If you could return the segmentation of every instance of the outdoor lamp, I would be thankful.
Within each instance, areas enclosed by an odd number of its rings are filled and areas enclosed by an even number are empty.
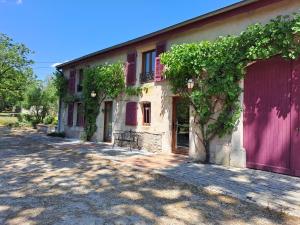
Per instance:
[[[97,94],[95,93],[97,92],[93,91],[91,93],[91,97],[94,98],[95,98]]]
[[[194,80],[193,79],[189,79],[187,85],[189,90],[193,89],[194,87]]]
[[[299,44],[300,44],[300,34],[296,33],[295,35],[294,33],[294,43]]]

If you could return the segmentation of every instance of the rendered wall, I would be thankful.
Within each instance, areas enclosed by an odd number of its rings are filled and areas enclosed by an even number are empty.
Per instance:
[[[153,148],[158,148],[157,136],[161,136],[161,151],[167,152],[171,152],[172,134],[172,94],[169,89],[166,81],[158,83],[148,83],[141,86],[148,88],[148,92],[144,92],[142,97],[121,98],[113,102],[113,130],[127,130],[131,129],[140,132],[145,132],[148,136],[144,145],[151,150],[150,146],[156,146]],[[259,22],[265,23],[271,19],[279,15],[287,15],[300,10],[300,0],[286,0],[254,11],[250,11],[227,19],[205,25],[199,28],[175,34],[169,37],[167,41],[167,49],[170,49],[171,45],[192,42],[203,40],[212,40],[220,36],[231,34],[238,34],[244,30],[248,25]],[[212,163],[244,167],[246,163],[246,155],[243,146],[243,119],[241,114],[239,123],[233,134],[221,139],[217,138],[213,140],[210,147],[211,151]],[[127,101],[134,101],[141,102],[146,101],[151,102],[151,126],[142,126],[142,112],[140,103],[138,106],[138,125],[135,127],[125,126],[125,109]],[[191,112],[190,127],[190,156],[195,159],[203,159],[205,155],[204,151],[195,134],[197,128],[193,122],[193,115]],[[115,62],[120,60],[125,62],[127,52],[121,52],[112,56],[83,65],[78,65],[75,69],[79,69],[88,65],[92,65]],[[142,52],[150,50],[155,48],[155,42],[142,45],[137,45],[136,48],[138,54],[137,63],[137,85],[139,85],[139,75],[141,72]],[[63,103],[62,110],[62,124],[67,134],[74,137],[79,137],[82,128],[78,128],[74,127],[70,128],[66,126],[66,108]],[[104,119],[103,106],[97,119],[98,130],[95,135],[95,140],[99,141],[103,141]],[[156,144],[154,145],[148,139],[151,139],[151,133]],[[69,70],[65,70],[64,73],[67,78],[69,74]],[[241,104],[243,104],[243,94],[240,98]],[[243,87],[243,82],[240,83],[241,87]],[[77,113],[75,108],[74,113]]]

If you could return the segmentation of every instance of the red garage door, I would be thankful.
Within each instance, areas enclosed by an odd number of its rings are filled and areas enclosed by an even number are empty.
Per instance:
[[[276,56],[270,60],[257,62],[248,68],[247,75],[245,79],[244,88],[244,145],[247,155],[247,167],[252,168],[299,176],[300,176],[300,128],[299,108],[300,98],[300,80],[300,62],[293,62],[284,60]]]

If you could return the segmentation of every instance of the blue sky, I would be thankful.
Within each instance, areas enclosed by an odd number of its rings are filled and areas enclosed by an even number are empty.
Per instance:
[[[208,1],[198,0],[111,0],[107,1],[103,0],[0,0],[0,32],[7,34],[16,41],[26,44],[29,48],[35,52],[32,56],[32,59],[37,62],[33,66],[35,72],[39,79],[43,79],[55,70],[50,66],[55,63],[67,61],[78,57],[137,37],[163,28],[220,8],[238,2],[238,0],[210,0]]]

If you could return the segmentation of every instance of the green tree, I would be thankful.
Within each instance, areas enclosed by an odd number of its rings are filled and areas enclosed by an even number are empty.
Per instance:
[[[29,66],[34,62],[28,58],[32,52],[23,44],[13,42],[13,40],[4,34],[0,33],[0,102],[2,102],[2,105],[14,105],[23,98],[23,95],[28,83],[33,79],[33,74],[32,70]]]
[[[25,94],[25,98],[23,104],[23,105],[26,109],[30,110],[33,116],[33,124],[42,123],[47,115],[55,115],[57,111],[57,105],[58,99],[56,93],[56,88],[54,84],[52,79],[50,79],[44,84],[40,81],[36,81],[31,84],[28,88]]]

